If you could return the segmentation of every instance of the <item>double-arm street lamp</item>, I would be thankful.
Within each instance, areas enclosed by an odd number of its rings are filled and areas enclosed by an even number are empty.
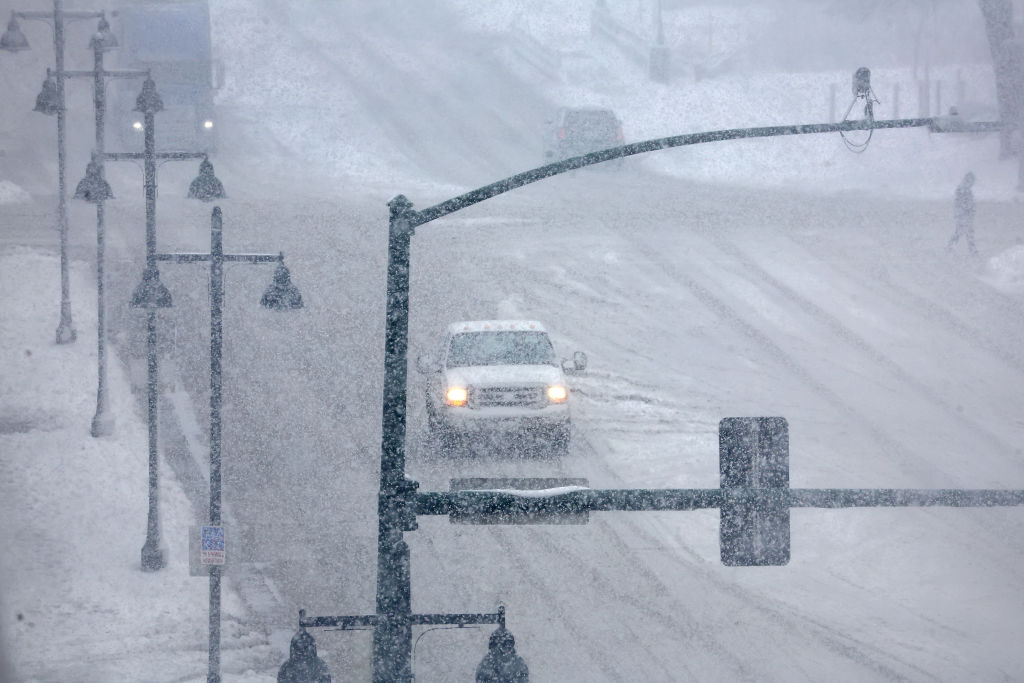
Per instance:
[[[223,267],[225,263],[277,263],[272,282],[263,295],[260,302],[263,307],[275,310],[291,310],[303,307],[301,294],[291,282],[290,275],[284,264],[284,254],[224,254],[222,241],[223,221],[221,207],[214,207],[211,219],[211,248],[209,253],[152,253],[152,260],[179,263],[209,262],[210,322],[210,445],[209,526],[221,527],[221,440],[222,432],[221,409],[222,383],[222,312],[224,293],[224,278]],[[209,604],[209,660],[208,683],[220,682],[220,637],[221,567],[213,564],[210,568]],[[160,283],[157,268],[147,265],[142,281],[136,290],[136,294],[141,300],[151,296],[157,307],[171,307],[171,293]],[[147,303],[133,298],[133,306]]]
[[[202,159],[199,176],[191,182],[188,197],[208,201],[225,196],[222,184],[214,175],[213,167],[205,153],[180,151],[157,152],[155,148],[155,114],[163,109],[163,103],[153,80],[147,76],[136,102],[136,110],[144,114],[144,151],[140,153],[99,153],[96,158],[114,161],[143,161],[146,222],[146,263],[142,281],[133,292],[130,306],[147,310],[147,407],[149,474],[149,498],[146,541],[141,551],[141,566],[144,571],[156,571],[166,566],[161,541],[158,501],[158,417],[157,413],[158,375],[156,316],[157,309],[171,307],[171,295],[160,281],[157,265],[156,238],[156,198],[157,190],[156,161]],[[92,187],[100,187],[99,193],[103,194],[99,166],[93,161]]]
[[[97,405],[90,432],[96,437],[112,434],[114,421],[109,409],[106,386],[107,360],[105,339],[104,260],[104,200],[113,197],[103,173],[106,98],[105,78],[134,78],[147,75],[146,71],[106,71],[103,66],[103,54],[118,45],[103,12],[66,12],[57,1],[53,13],[14,12],[6,31],[0,39],[0,46],[11,51],[29,49],[28,42],[21,30],[16,18],[53,18],[55,23],[55,41],[58,55],[56,71],[49,71],[36,103],[36,111],[58,115],[59,219],[61,230],[61,267],[62,289],[61,322],[57,334],[58,344],[73,340],[76,335],[71,322],[67,261],[67,218],[65,198],[65,112],[64,81],[69,78],[91,78],[93,82],[95,125],[95,150],[84,180],[78,184],[74,197],[96,203],[97,219],[97,376]],[[67,71],[63,67],[64,20],[70,18],[87,18],[99,16],[98,27],[88,43],[94,54],[93,71]]]
[[[105,78],[137,78],[148,75],[147,71],[133,70],[108,71],[103,68],[103,55],[108,50],[118,46],[105,17],[101,17],[97,30],[90,42],[94,55],[94,67],[92,71],[69,71],[56,76],[92,78],[93,86],[95,122],[95,146],[92,159],[88,164],[85,177],[77,185],[74,198],[96,203],[97,227],[96,231],[97,249],[96,269],[97,277],[97,400],[96,411],[91,426],[91,434],[95,437],[110,435],[113,430],[114,422],[107,399],[107,367],[105,311],[105,222],[104,201],[114,197],[104,175],[106,91]]]
[[[46,79],[36,103],[35,110],[48,115],[57,115],[58,176],[58,226],[60,246],[60,263],[61,291],[60,320],[56,333],[56,343],[63,344],[73,342],[77,335],[72,322],[70,295],[68,253],[68,222],[66,196],[66,128],[64,82],[65,21],[97,18],[101,19],[99,32],[94,37],[94,41],[106,45],[113,37],[105,27],[104,13],[99,11],[64,11],[62,0],[54,0],[52,12],[28,11],[13,11],[6,30],[0,38],[0,48],[12,52],[30,49],[29,42],[21,30],[18,19],[52,21],[55,56],[55,71],[48,70]]]

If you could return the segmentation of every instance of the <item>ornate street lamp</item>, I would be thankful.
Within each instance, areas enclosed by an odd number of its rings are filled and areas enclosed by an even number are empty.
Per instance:
[[[223,221],[221,207],[214,207],[211,217],[211,248],[209,253],[153,254],[154,260],[182,263],[209,262],[210,320],[210,443],[209,526],[218,527],[222,525],[221,516],[222,502],[221,475],[222,425],[221,417],[222,397],[222,361],[224,278],[224,262],[263,263],[277,263],[273,282],[261,299],[262,306],[276,310],[290,310],[302,308],[302,296],[290,280],[283,254],[225,254],[222,241]],[[209,606],[209,658],[208,683],[220,682],[220,648],[221,566],[213,564],[210,568]],[[147,301],[160,306],[170,306],[172,296],[159,282],[157,269],[147,267],[143,281],[136,290],[133,301]]]
[[[155,216],[157,187],[156,160],[206,159],[206,154],[197,152],[157,152],[155,148],[155,114],[163,109],[163,102],[151,77],[147,76],[137,100],[135,110],[144,114],[144,151],[140,153],[103,153],[105,160],[142,160],[144,168],[144,189],[146,212],[146,265],[142,281],[133,293],[131,306],[147,310],[147,415],[149,438],[149,515],[146,540],[142,550],[142,567],[146,572],[161,569],[165,564],[161,547],[158,501],[157,407],[158,365],[156,346],[156,309],[171,307],[171,294],[160,282],[157,265]],[[207,161],[209,178],[223,191],[223,187],[213,174],[212,165]]]
[[[98,378],[96,411],[91,424],[91,433],[95,438],[113,433],[114,421],[107,402],[106,377],[107,358],[105,339],[105,279],[104,275],[105,257],[105,217],[104,200],[114,197],[104,177],[106,90],[105,78],[109,77],[134,78],[148,75],[147,71],[105,71],[103,64],[104,52],[117,47],[117,42],[104,15],[100,17],[96,31],[88,43],[94,54],[94,66],[92,72],[66,72],[65,77],[87,77],[93,80],[95,124],[95,148],[84,179],[78,184],[74,197],[96,204],[97,228],[96,232],[97,246],[96,271],[97,275],[97,338]]]
[[[56,333],[56,343],[61,344],[73,342],[77,336],[73,326],[71,313],[68,254],[68,221],[66,201],[65,101],[63,81],[66,76],[64,64],[65,39],[64,34],[65,22],[69,20],[96,18],[103,19],[103,13],[94,11],[64,11],[62,0],[53,0],[53,12],[23,11],[12,11],[6,30],[0,38],[0,48],[12,52],[30,49],[29,42],[21,30],[18,18],[52,21],[55,53],[55,71],[47,70],[47,78],[37,99],[34,111],[57,116],[58,173],[58,226],[60,245],[61,305],[60,321]],[[105,29],[109,35],[109,26]]]
[[[171,294],[160,281],[158,268],[154,265],[145,267],[142,280],[133,292],[130,302],[131,307],[147,310],[147,387],[148,455],[148,506],[146,539],[141,552],[141,568],[145,571],[156,571],[166,566],[161,540],[158,500],[159,492],[157,433],[157,391],[158,373],[156,347],[156,311],[162,308],[168,308],[172,306]]]

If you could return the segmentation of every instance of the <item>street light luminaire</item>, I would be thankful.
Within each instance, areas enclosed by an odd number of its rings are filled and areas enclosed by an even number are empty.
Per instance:
[[[147,78],[143,84],[142,90],[137,97],[135,111],[146,113],[157,113],[164,109],[162,99],[156,90],[155,83],[151,78]]]
[[[130,303],[131,307],[136,308],[151,309],[168,308],[172,307],[172,298],[170,292],[160,281],[159,272],[156,266],[149,266],[144,271],[142,280],[133,292]]]
[[[274,310],[292,310],[302,308],[303,302],[301,294],[295,285],[291,282],[289,272],[283,261],[283,252],[274,274],[272,282],[261,298],[261,306]]]
[[[47,76],[42,85],[41,90],[37,97],[34,111],[49,115],[56,115],[62,108],[60,95],[59,95],[56,82],[50,70],[48,68]]]
[[[119,47],[118,41],[110,29],[110,26],[105,17],[101,16],[97,27],[97,31],[91,38],[89,44],[89,48],[94,50],[98,49],[104,51]]]
[[[85,176],[78,184],[74,196],[75,199],[81,199],[92,203],[96,203],[113,198],[113,194],[109,184],[102,176],[98,165],[95,160],[88,162]]]
[[[222,183],[216,178],[212,164],[205,156],[200,165],[199,175],[191,182],[188,194],[188,198],[210,201],[227,197],[226,196]]]
[[[6,30],[0,38],[0,48],[12,52],[31,49],[27,39],[21,30],[13,11]]]

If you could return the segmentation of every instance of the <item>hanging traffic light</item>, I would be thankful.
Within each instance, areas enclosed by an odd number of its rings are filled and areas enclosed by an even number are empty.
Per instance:
[[[782,417],[754,417],[750,418],[725,418],[720,423],[720,474],[723,497],[720,509],[720,552],[722,563],[731,566],[776,566],[788,564],[790,557],[789,456],[788,422]]]

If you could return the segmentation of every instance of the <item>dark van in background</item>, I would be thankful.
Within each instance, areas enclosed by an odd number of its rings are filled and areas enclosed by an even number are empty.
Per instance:
[[[214,105],[214,92],[221,85],[223,73],[212,57],[209,9],[206,0],[137,0],[120,5],[112,14],[112,25],[120,46],[110,52],[119,69],[149,69],[165,108],[155,116],[156,144],[158,150],[213,151],[216,146],[218,122]],[[141,83],[135,79],[115,79],[110,103],[112,116],[108,118],[116,128],[117,137],[127,150],[139,151],[143,144],[143,114],[134,111]]]
[[[545,154],[548,159],[560,160],[624,144],[621,122],[612,110],[600,108],[561,108],[555,118],[549,121]]]

